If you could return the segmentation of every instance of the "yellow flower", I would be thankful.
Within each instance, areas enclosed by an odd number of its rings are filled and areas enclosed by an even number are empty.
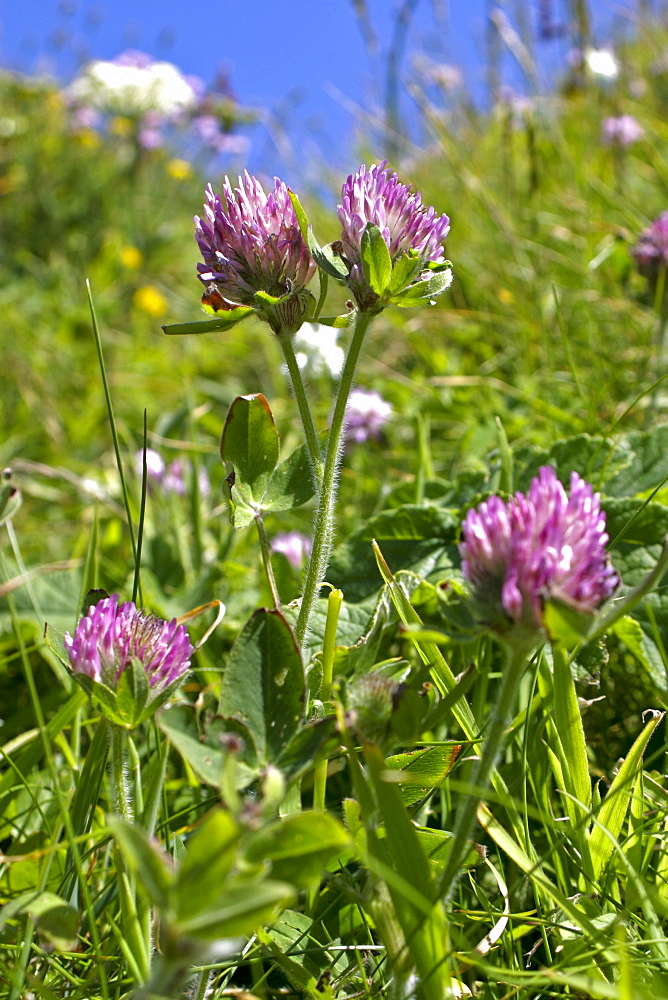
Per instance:
[[[100,146],[102,141],[100,135],[92,129],[84,129],[76,132],[76,139],[80,145],[86,148],[94,149]]]
[[[190,163],[185,160],[176,158],[170,160],[167,165],[167,171],[170,177],[174,178],[176,180],[184,180],[192,175],[192,168]]]
[[[133,297],[133,302],[136,308],[152,317],[157,318],[166,314],[168,306],[167,301],[158,288],[152,285],[143,285],[136,290]]]
[[[123,137],[128,137],[133,132],[133,124],[130,118],[120,116],[116,116],[110,120],[109,129],[111,134]]]
[[[513,293],[509,290],[503,287],[500,287],[497,292],[498,298],[502,304],[506,305],[510,305],[514,301],[514,297]]]
[[[57,91],[51,91],[46,97],[45,106],[49,112],[59,111],[64,108],[65,104],[61,93]]]
[[[120,261],[123,266],[128,269],[136,269],[141,265],[143,258],[142,253],[135,247],[131,245],[126,245],[121,248],[119,255]]]

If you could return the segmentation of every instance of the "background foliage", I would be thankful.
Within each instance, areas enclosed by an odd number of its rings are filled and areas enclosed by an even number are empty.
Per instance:
[[[300,443],[279,349],[267,328],[250,320],[221,335],[166,338],[159,325],[198,319],[197,249],[191,230],[206,180],[218,183],[226,164],[209,162],[206,178],[179,147],[141,150],[126,129],[74,129],[61,93],[52,82],[6,74],[0,77],[0,281],[2,370],[0,464],[11,467],[24,504],[3,530],[0,593],[0,704],[2,708],[0,977],[12,996],[122,996],[140,976],[122,939],[106,813],[112,805],[96,721],[42,636],[45,621],[60,631],[74,628],[88,586],[130,595],[134,567],[85,286],[91,284],[135,525],[142,486],[136,463],[146,410],[149,446],[181,466],[183,491],[152,485],[145,515],[141,580],[143,605],[169,617],[217,598],[227,605],[226,619],[201,650],[182,697],[133,743],[135,797],[148,802],[168,739],[167,779],[153,824],[168,855],[122,826],[114,832],[136,877],[174,937],[197,941],[201,996],[247,987],[260,996],[287,989],[304,996],[409,995],[412,966],[422,975],[441,946],[452,977],[481,996],[667,996],[665,725],[643,711],[665,709],[668,608],[662,588],[580,653],[574,666],[594,784],[580,812],[569,776],[578,762],[561,725],[547,654],[523,682],[520,704],[483,822],[489,863],[472,856],[443,926],[430,904],[445,865],[450,812],[467,774],[462,766],[445,782],[459,747],[478,736],[493,699],[501,662],[493,645],[463,633],[457,546],[462,513],[490,490],[509,489],[506,438],[512,448],[514,488],[525,489],[539,465],[549,460],[564,478],[574,468],[603,492],[615,562],[628,589],[653,567],[668,529],[664,300],[637,271],[629,251],[641,232],[668,204],[668,32],[649,22],[616,52],[621,70],[614,81],[570,73],[548,97],[500,97],[486,113],[432,85],[412,92],[422,143],[397,151],[393,167],[453,222],[446,249],[456,271],[452,289],[430,309],[385,311],[369,333],[358,381],[390,402],[394,412],[380,440],[348,447],[342,469],[338,543],[328,579],[344,593],[334,666],[341,709],[373,703],[380,727],[369,738],[391,756],[385,763],[370,750],[358,774],[333,755],[321,828],[300,827],[299,806],[310,807],[313,763],[318,753],[334,754],[332,729],[316,727],[317,663],[309,675],[310,690],[291,672],[280,713],[260,712],[236,731],[247,744],[227,767],[230,730],[217,716],[220,695],[235,716],[275,667],[257,655],[251,682],[236,640],[250,614],[271,601],[252,530],[235,532],[229,521],[218,445],[227,410],[236,395],[261,392],[270,402],[286,456]],[[433,696],[434,641],[457,676],[477,662],[468,726]],[[337,178],[328,199],[295,186],[322,243],[336,238]],[[624,113],[636,116],[645,135],[626,150],[600,142],[603,118]],[[207,886],[215,875],[231,900],[254,896],[257,907],[244,921],[211,907]],[[380,779],[384,768],[407,770],[406,752],[426,741],[438,751],[412,778],[393,785]],[[258,611],[241,633],[256,655],[258,631],[270,630],[274,648],[290,647],[282,625]],[[313,509],[308,505],[266,517],[269,535],[295,528],[308,533]],[[317,425],[325,428],[332,385],[327,370],[310,378]],[[299,573],[276,555],[277,586],[286,605],[299,594]],[[407,598],[434,633],[408,635],[398,627]],[[615,791],[624,806],[596,814],[621,757],[629,762]],[[369,543],[374,537],[398,580],[384,585]],[[370,671],[407,690],[389,706],[386,686],[367,689]],[[208,938],[229,941],[208,980]],[[277,742],[273,724],[288,717],[296,733]],[[377,162],[383,151],[370,141],[359,158]],[[231,815],[209,811],[222,797]],[[208,814],[206,835],[191,833]]]

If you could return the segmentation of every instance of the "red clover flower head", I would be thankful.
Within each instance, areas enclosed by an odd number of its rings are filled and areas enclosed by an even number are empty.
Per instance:
[[[575,471],[571,475],[569,496],[551,467],[543,467],[532,481],[527,495],[517,493],[507,503],[495,495],[468,512],[463,525],[463,539],[460,545],[463,574],[471,589],[474,602],[482,622],[502,634],[518,629],[537,643],[544,637],[543,598],[556,598],[584,613],[592,614],[616,589],[620,580],[606,554],[605,514],[600,510],[600,497]]]
[[[392,262],[409,251],[416,251],[424,260],[440,264],[445,263],[443,244],[450,228],[450,221],[447,215],[437,215],[433,207],[427,208],[423,205],[420,192],[411,192],[411,186],[402,184],[395,173],[386,168],[386,160],[377,165],[361,165],[357,173],[349,176],[342,187],[342,203],[338,207],[338,216],[343,228],[341,242],[342,256],[350,268],[349,285],[358,299],[368,291],[361,261],[361,239],[367,223],[372,223],[378,227],[388,248]]]
[[[196,238],[205,263],[198,263],[199,278],[207,287],[213,284],[229,309],[239,305],[254,306],[256,292],[264,292],[277,298],[303,289],[313,276],[316,266],[305,243],[286,184],[275,177],[273,189],[267,195],[258,180],[245,172],[236,189],[232,188],[229,178],[225,177],[221,196],[207,185],[203,219],[195,216]]]
[[[651,279],[656,280],[661,268],[668,268],[668,210],[664,210],[648,227],[643,230],[638,241],[631,251],[636,261],[640,273]]]
[[[132,659],[138,660],[144,668],[149,687],[149,700],[159,695],[188,671],[193,650],[186,629],[174,619],[169,622],[137,609],[133,602],[118,603],[118,595],[112,595],[91,606],[79,622],[72,636],[65,634],[64,643],[74,674],[82,674],[114,691],[122,674]]]

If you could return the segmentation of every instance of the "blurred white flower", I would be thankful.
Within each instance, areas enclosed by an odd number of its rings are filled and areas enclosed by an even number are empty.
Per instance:
[[[161,481],[165,471],[165,462],[159,453],[153,449],[147,447],[146,452],[146,460],[147,478],[157,481]],[[135,455],[135,467],[137,475],[141,478],[143,474],[143,449],[139,449]]]
[[[89,63],[67,89],[65,94],[71,103],[78,104],[104,112],[126,115],[144,115],[149,112],[158,112],[168,118],[195,107],[199,99],[196,89],[174,64],[167,62],[155,62],[141,53],[133,53],[131,59],[120,56],[114,61],[97,60]]]
[[[462,70],[456,65],[436,62],[421,52],[413,58],[413,64],[415,69],[423,78],[427,85],[433,84],[442,88],[446,91],[452,91],[462,88],[464,81]]]
[[[584,57],[585,63],[591,74],[607,79],[614,79],[618,76],[620,67],[617,59],[613,52],[609,49],[590,49],[585,50]]]
[[[344,358],[344,351],[336,343],[338,331],[334,328],[316,323],[308,323],[303,325],[294,337],[294,345],[297,361],[300,369],[307,369],[316,376],[328,372],[333,376],[339,375],[343,366]]]

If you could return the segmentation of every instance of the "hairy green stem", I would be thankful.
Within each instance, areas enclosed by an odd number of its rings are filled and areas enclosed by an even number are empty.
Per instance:
[[[131,953],[142,982],[147,980],[150,969],[151,940],[150,921],[150,912],[142,906],[137,896],[135,880],[128,868],[122,852],[116,846],[114,854],[117,871],[118,896],[121,913],[123,934]],[[123,727],[109,722],[110,758],[110,772],[114,813],[128,823],[134,823],[134,812],[128,779],[128,752],[129,734]]]
[[[454,834],[446,868],[440,883],[447,900],[452,896],[474,826],[479,802],[487,789],[501,749],[504,733],[511,717],[519,683],[533,650],[524,647],[508,650],[507,661],[503,670],[500,688],[493,715],[484,739],[482,754],[477,762],[470,780],[471,789],[458,813]]]
[[[356,368],[364,338],[373,316],[371,312],[357,312],[353,334],[342,372],[332,418],[325,456],[322,482],[314,527],[313,546],[306,576],[300,610],[295,629],[297,640],[303,648],[308,637],[313,612],[325,575],[331,550],[334,528],[334,516],[337,493],[337,477],[341,451],[346,408]]]
[[[284,334],[278,334],[278,340],[284,354],[303,427],[312,470],[316,486],[319,488],[322,481],[323,471],[323,462],[317,433],[314,424],[301,373],[295,354],[292,335]]]
[[[109,722],[110,758],[110,770],[114,813],[128,823],[134,823],[134,813],[128,783],[128,732],[122,727]]]

